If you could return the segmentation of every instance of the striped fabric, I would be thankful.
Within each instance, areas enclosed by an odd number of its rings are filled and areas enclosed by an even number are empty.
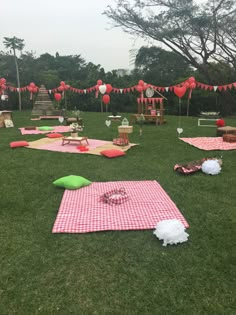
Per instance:
[[[155,181],[117,181],[115,182],[95,182],[88,186],[75,190],[65,190],[57,216],[52,231],[54,233],[81,233],[110,230],[133,230],[154,229],[157,223],[162,220],[171,219],[178,219],[188,228],[188,223],[178,209],[174,203],[160,185]],[[124,188],[129,198],[124,203],[118,204],[113,204],[105,203],[101,200],[101,196],[105,193],[119,188]]]

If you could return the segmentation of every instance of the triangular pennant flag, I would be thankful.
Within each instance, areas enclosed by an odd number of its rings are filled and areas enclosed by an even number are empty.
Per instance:
[[[50,89],[49,91],[48,91],[50,95],[52,92]]]
[[[168,92],[169,91],[169,87],[165,87],[165,91]]]
[[[120,93],[122,94],[123,93],[123,89],[120,89]]]
[[[86,89],[83,90],[84,94],[88,93],[87,92]]]
[[[218,87],[219,86],[213,86],[214,91],[216,91]]]

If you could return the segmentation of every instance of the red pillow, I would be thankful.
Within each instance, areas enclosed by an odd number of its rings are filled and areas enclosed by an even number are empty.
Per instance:
[[[110,158],[112,158],[117,157],[125,155],[125,152],[121,151],[122,150],[112,149],[107,149],[109,150],[104,150],[100,152],[102,156],[103,155],[107,157]]]
[[[10,145],[11,148],[22,147],[28,146],[30,144],[26,141],[13,141],[15,142],[11,142]]]
[[[47,137],[50,138],[59,138],[63,137],[63,135],[58,133],[51,133],[47,134]]]

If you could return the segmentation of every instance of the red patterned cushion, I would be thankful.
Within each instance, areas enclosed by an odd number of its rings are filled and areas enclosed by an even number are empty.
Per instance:
[[[121,156],[125,155],[125,152],[121,151],[122,150],[112,149],[107,149],[109,150],[104,150],[100,152],[103,155],[109,158],[112,158]]]
[[[11,148],[22,147],[27,146],[30,144],[26,141],[13,141],[15,142],[11,142],[10,145]]]
[[[59,138],[63,137],[63,135],[59,133],[51,133],[47,134],[47,137],[50,138]]]

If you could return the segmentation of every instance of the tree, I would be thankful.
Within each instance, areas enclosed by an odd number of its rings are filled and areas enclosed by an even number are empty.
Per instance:
[[[190,68],[186,61],[174,52],[168,51],[158,47],[153,46],[151,47],[141,47],[136,55],[135,62],[135,66],[139,71],[141,75],[141,78],[147,82],[156,85],[162,85],[167,86],[173,83],[181,77],[189,77],[191,72]]]
[[[196,69],[202,74],[209,84],[215,85],[224,83],[226,82],[216,82],[215,77],[210,75],[211,62],[214,60],[218,62],[228,62],[236,69],[236,56],[235,41],[236,29],[235,25],[236,19],[236,2],[233,0],[208,0],[199,2],[191,0],[136,0],[130,1],[122,0],[118,0],[116,9],[108,6],[104,13],[109,19],[111,19],[116,27],[120,27],[126,32],[133,35],[156,41],[182,57],[186,62]],[[230,107],[227,111],[231,111]]]
[[[10,48],[13,52],[14,59],[16,68],[17,81],[19,100],[19,109],[21,112],[22,106],[21,101],[20,82],[19,70],[16,53],[16,50],[22,51],[24,47],[24,40],[22,39],[20,39],[14,36],[15,37],[10,38],[8,37],[4,37],[4,41],[3,42],[6,48]]]

